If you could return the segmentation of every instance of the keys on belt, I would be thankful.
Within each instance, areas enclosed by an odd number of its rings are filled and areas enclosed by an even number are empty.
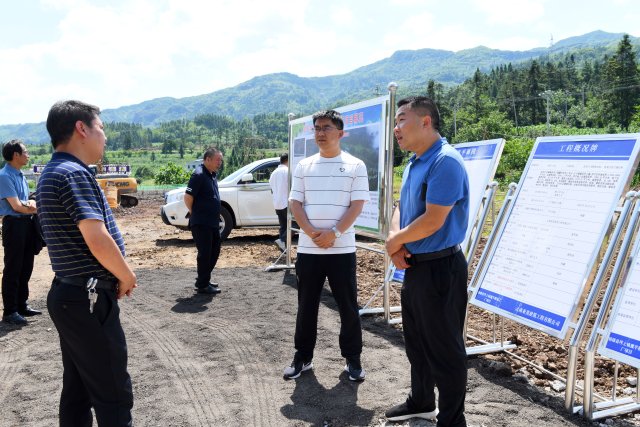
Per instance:
[[[96,291],[96,287],[98,279],[94,278],[89,278],[86,284],[86,288],[88,293],[89,305],[89,311],[92,315],[93,313],[94,306],[97,301],[98,297],[98,293]]]

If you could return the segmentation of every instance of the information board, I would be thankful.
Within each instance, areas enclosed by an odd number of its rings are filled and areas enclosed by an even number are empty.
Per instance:
[[[505,220],[505,225],[492,248],[471,299],[473,304],[543,331],[557,337],[564,337],[568,327],[568,321],[575,312],[615,209],[619,202],[637,164],[638,134],[538,138],[532,152]]]
[[[342,150],[360,159],[365,163],[369,179],[370,201],[364,205],[362,212],[354,224],[357,231],[377,237],[381,237],[380,208],[381,171],[384,167],[385,151],[387,135],[386,129],[387,121],[387,104],[389,100],[389,95],[335,109],[341,113],[344,123],[344,135],[341,139],[340,145]],[[312,116],[306,116],[290,122],[291,139],[292,143],[290,161],[291,170],[295,171],[297,164],[303,159],[319,152],[315,138]]]
[[[453,146],[463,157],[469,180],[470,203],[469,210],[469,220],[466,234],[461,246],[465,248],[470,237],[474,223],[480,212],[481,204],[486,192],[487,186],[493,178],[504,146],[504,139],[490,140],[457,144]]]
[[[636,244],[629,259],[628,270],[621,290],[618,294],[609,318],[605,333],[598,350],[600,354],[630,365],[640,369],[640,254],[640,239]]]

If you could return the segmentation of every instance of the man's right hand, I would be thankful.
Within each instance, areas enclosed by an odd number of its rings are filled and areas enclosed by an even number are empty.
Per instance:
[[[396,269],[405,269],[411,266],[407,263],[406,258],[411,257],[411,254],[403,245],[400,250],[391,255],[390,256],[393,263]]]
[[[133,289],[137,287],[137,279],[134,273],[133,277],[124,281],[120,280],[118,283],[118,293],[117,298],[119,299],[125,296],[131,296]]]

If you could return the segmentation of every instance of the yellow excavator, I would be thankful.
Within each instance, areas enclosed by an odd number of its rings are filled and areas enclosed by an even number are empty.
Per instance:
[[[134,177],[130,177],[130,165],[122,164],[106,164],[98,163],[95,165],[90,165],[89,168],[94,171],[96,180],[107,196],[108,200],[110,199],[109,195],[110,191],[109,187],[115,187],[117,190],[117,199],[114,204],[124,207],[132,207],[137,206],[138,202],[137,196],[132,195],[137,192],[137,183]]]
[[[130,165],[124,164],[103,164],[100,162],[94,165],[89,165],[89,169],[94,173],[97,181],[107,197],[109,203],[112,208],[117,206],[128,207],[132,207],[137,206],[138,202],[137,196],[132,195],[137,192],[137,182],[135,178],[130,176]],[[36,182],[45,165],[38,164],[33,166],[33,170],[36,175]]]

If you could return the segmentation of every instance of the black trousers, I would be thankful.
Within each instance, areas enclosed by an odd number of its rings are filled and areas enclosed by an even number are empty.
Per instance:
[[[277,209],[275,210],[278,217],[279,225],[279,239],[286,245],[287,216],[287,208],[283,208],[285,209]]]
[[[133,399],[131,379],[127,371],[127,350],[125,336],[119,318],[119,309],[115,292],[97,288],[98,296],[93,313],[89,312],[88,294],[84,288],[60,283],[54,278],[47,300],[47,307],[51,318],[59,334],[63,367],[63,384],[59,411],[61,427],[89,427],[93,424],[91,410],[93,406],[99,427],[117,427],[132,426],[131,410],[133,405]]]
[[[210,282],[212,272],[217,262],[220,252],[221,243],[219,227],[213,227],[202,225],[192,225],[191,230],[197,249],[197,274],[196,287],[206,287]]]
[[[30,216],[19,217],[5,216],[2,223],[2,242],[4,249],[4,266],[2,280],[2,294],[5,316],[26,308],[29,292],[28,283],[32,274],[34,263],[34,249],[36,236],[34,227]]]
[[[330,288],[337,304],[341,322],[339,340],[341,355],[349,361],[360,363],[360,355],[362,351],[362,334],[357,300],[356,257],[355,253],[322,255],[297,253],[296,270],[298,290],[298,308],[294,344],[296,349],[295,360],[312,361],[317,335],[317,324],[319,307],[322,289],[326,278],[328,279]]]
[[[407,401],[410,407],[418,410],[431,411],[436,408],[434,386],[438,388],[439,396],[437,427],[466,426],[464,411],[467,376],[466,352],[463,337],[463,330],[467,299],[467,263],[464,254],[460,251],[447,257],[420,263],[406,270],[401,295],[403,328],[407,355],[411,366],[411,393]]]

